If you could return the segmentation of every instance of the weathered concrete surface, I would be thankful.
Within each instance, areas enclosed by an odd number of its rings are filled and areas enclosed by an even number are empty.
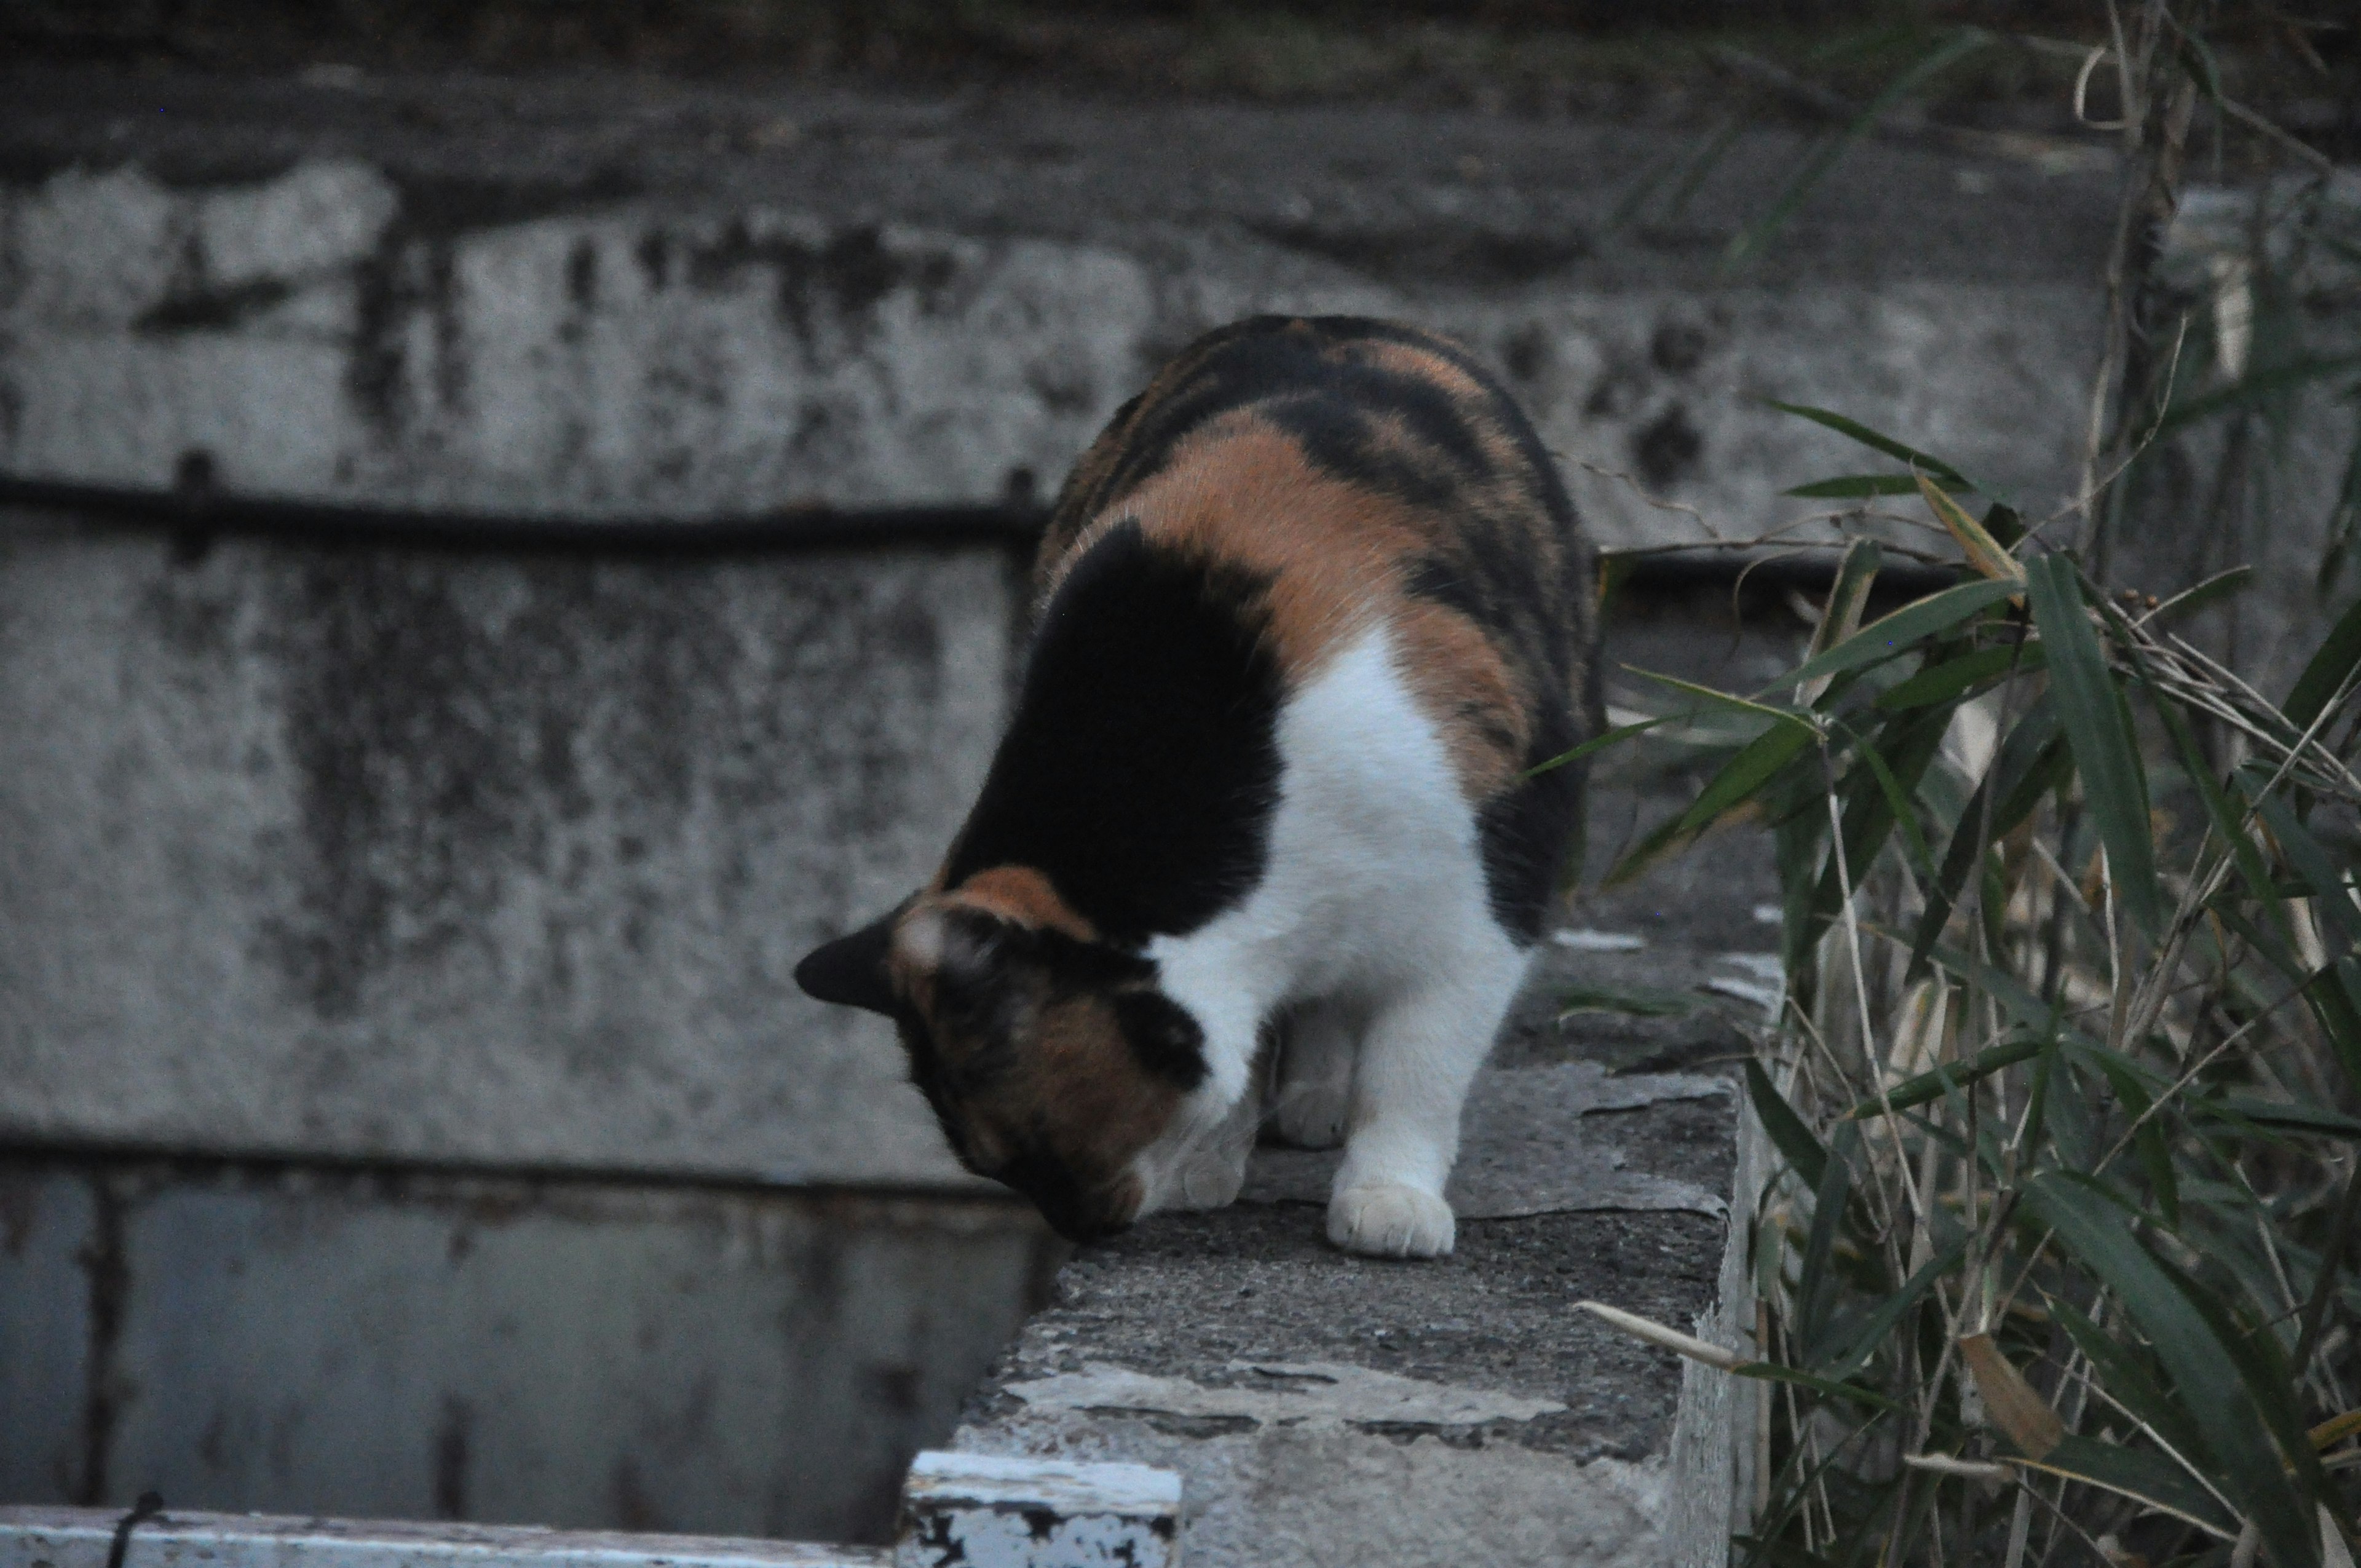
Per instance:
[[[884,1568],[885,1552],[781,1541],[423,1523],[214,1514],[173,1508],[137,1526],[125,1558],[141,1568]],[[105,1568],[122,1515],[120,1510],[0,1507],[0,1568]]]
[[[1749,532],[1772,520],[1778,487],[1859,464],[1860,453],[1752,401],[1764,394],[1859,410],[2045,505],[2070,482],[2106,209],[2104,159],[2094,148],[2029,144],[2025,158],[1977,159],[1872,145],[1802,212],[1785,246],[1736,287],[1714,280],[1719,240],[1798,154],[1790,137],[1745,138],[1679,212],[1619,205],[1681,140],[1675,134],[1428,113],[1089,104],[1019,93],[931,101],[806,90],[731,93],[628,79],[223,83],[48,71],[8,77],[0,307],[0,467],[18,475],[164,484],[192,449],[235,490],[598,515],[986,501],[1055,480],[1104,418],[1176,345],[1250,310],[1343,310],[1408,315],[1461,333],[1503,364],[1553,444]],[[1578,473],[1579,497],[1609,543],[1697,536],[1686,515],[1651,509],[1626,485]]]
[[[192,562],[159,534],[94,532],[48,515],[8,514],[0,527],[0,729],[16,739],[0,779],[0,817],[22,825],[0,847],[0,1140],[697,1173],[785,1182],[933,1183],[960,1180],[883,1021],[810,1003],[789,979],[801,953],[923,880],[977,788],[995,738],[1010,667],[1012,556],[995,546],[684,558],[315,547],[231,539]]]
[[[884,1541],[911,1454],[947,1437],[961,1400],[1022,1320],[1057,1249],[1029,1212],[1002,1201],[828,1197],[773,1191],[17,1157],[0,1174],[0,1498],[125,1505],[149,1487],[181,1507]]]

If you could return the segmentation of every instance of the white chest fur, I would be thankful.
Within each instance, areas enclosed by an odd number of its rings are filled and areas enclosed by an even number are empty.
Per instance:
[[[1191,934],[1150,944],[1166,993],[1190,1010],[1204,1029],[1210,1075],[1170,1135],[1141,1161],[1153,1208],[1202,1201],[1202,1179],[1182,1180],[1187,1167],[1213,1142],[1237,1146],[1242,1110],[1262,1022],[1280,1010],[1319,1005],[1352,1021],[1346,1163],[1337,1189],[1399,1186],[1424,1193],[1435,1208],[1455,1149],[1459,1103],[1522,976],[1526,959],[1489,913],[1477,828],[1441,740],[1404,680],[1389,634],[1378,627],[1338,652],[1284,706],[1277,727],[1282,769],[1264,878],[1244,903]],[[1380,1250],[1428,1253],[1449,1248],[1449,1211],[1442,1208],[1440,1245],[1432,1212]]]

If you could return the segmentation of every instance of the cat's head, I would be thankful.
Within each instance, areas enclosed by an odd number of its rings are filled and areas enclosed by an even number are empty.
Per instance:
[[[895,1021],[912,1072],[962,1164],[1027,1196],[1060,1234],[1081,1241],[1123,1229],[1152,1202],[1163,1146],[1172,1143],[1186,1103],[1208,1077],[1202,1033],[1194,1017],[1161,992],[1152,959],[1100,940],[1038,887],[1037,874],[1004,867],[948,892],[922,892],[870,926],[817,948],[795,970],[798,986],[818,1000],[878,1011]]]

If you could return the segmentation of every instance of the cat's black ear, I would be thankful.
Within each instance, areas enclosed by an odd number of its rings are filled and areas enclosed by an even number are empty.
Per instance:
[[[852,1006],[889,1015],[895,1012],[895,998],[886,965],[898,909],[853,932],[819,947],[802,959],[793,972],[796,983],[807,994],[825,1003]]]

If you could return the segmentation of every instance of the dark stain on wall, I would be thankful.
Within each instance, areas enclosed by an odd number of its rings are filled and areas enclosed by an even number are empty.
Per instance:
[[[1653,487],[1666,488],[1679,481],[1696,468],[1705,451],[1703,437],[1691,422],[1685,406],[1675,401],[1633,435],[1631,454],[1643,479]]]

